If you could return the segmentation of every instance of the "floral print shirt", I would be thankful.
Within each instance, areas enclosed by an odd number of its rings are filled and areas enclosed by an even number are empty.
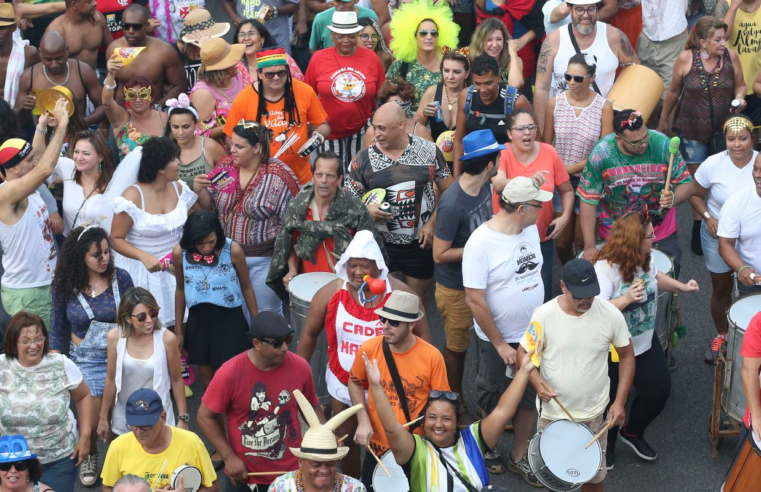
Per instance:
[[[411,83],[415,88],[415,99],[410,110],[413,114],[418,108],[419,102],[428,87],[442,82],[441,72],[433,72],[429,70],[416,61],[409,63],[407,73],[404,79]],[[403,62],[396,60],[390,66],[386,74],[386,79],[389,80],[396,77],[401,77],[402,67]]]
[[[300,492],[296,484],[297,471],[292,471],[280,476],[272,483],[268,489],[268,492]],[[338,476],[341,482],[339,490],[341,492],[367,492],[365,487],[360,481],[345,475],[339,473]]]

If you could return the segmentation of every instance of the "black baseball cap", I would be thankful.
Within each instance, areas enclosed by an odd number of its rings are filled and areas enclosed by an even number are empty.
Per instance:
[[[573,297],[577,299],[590,298],[594,297],[600,294],[600,289],[596,273],[592,264],[587,259],[574,259],[565,264],[562,270],[561,278]]]
[[[249,329],[249,336],[260,339],[264,338],[277,340],[285,338],[295,333],[293,329],[282,315],[274,312],[266,311],[260,313],[252,319]]]

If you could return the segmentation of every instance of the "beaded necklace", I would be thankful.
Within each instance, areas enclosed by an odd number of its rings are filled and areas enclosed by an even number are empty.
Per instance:
[[[698,71],[702,86],[706,92],[708,91],[710,82],[710,74],[706,70],[703,64],[703,62],[700,56],[696,54],[694,57],[694,64]],[[713,88],[717,87],[720,74],[723,68],[722,58],[720,56],[716,67],[713,73]]]
[[[302,483],[302,478],[303,478],[301,469],[299,469],[295,477],[296,486],[297,492],[305,492]],[[333,492],[338,492],[340,489],[341,481],[337,472],[334,477],[334,485]]]

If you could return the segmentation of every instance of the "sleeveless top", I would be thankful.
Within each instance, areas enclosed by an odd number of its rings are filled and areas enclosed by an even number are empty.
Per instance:
[[[189,309],[201,303],[208,303],[227,308],[234,308],[242,305],[242,293],[236,271],[233,264],[231,254],[231,239],[227,238],[225,244],[220,252],[217,265],[213,267],[202,263],[190,263],[185,258],[186,250],[182,250],[183,258],[183,268],[186,304]]]
[[[201,174],[205,174],[212,170],[213,166],[206,158],[205,153],[205,135],[202,139],[202,151],[199,157],[192,161],[186,164],[181,164],[178,169],[178,172],[181,180],[187,184],[188,188],[192,189],[194,177]]]
[[[603,97],[607,96],[614,83],[616,71],[619,65],[618,58],[609,45],[607,38],[607,30],[608,24],[597,21],[596,26],[596,34],[593,44],[588,48],[580,51],[597,57],[597,64],[595,81]],[[558,30],[560,34],[560,40],[558,50],[553,62],[553,82],[550,95],[551,98],[558,93],[569,88],[563,76],[567,69],[569,61],[576,53],[569,35],[568,27],[564,26]]]
[[[440,134],[446,131],[455,129],[455,125],[450,126],[452,127],[447,127],[444,121],[439,122],[434,120],[436,119],[432,117],[429,120],[431,133],[434,142],[436,142]],[[444,85],[440,83],[436,85],[436,90],[434,100],[440,102],[442,106],[446,103],[443,98],[443,89]],[[454,114],[454,111],[450,112]]]
[[[137,146],[141,146],[153,135],[146,135],[139,131],[132,123],[130,118],[121,128],[116,138],[116,143],[119,150],[120,159],[122,159]],[[159,120],[160,126],[163,126],[159,112],[157,111],[156,113]]]
[[[505,100],[507,88],[505,84],[499,83],[499,96],[491,103],[485,106],[481,100],[478,92],[474,92],[470,103],[470,107],[465,122],[466,134],[479,130],[486,129],[491,130],[495,138],[499,144],[504,144],[508,141],[507,132],[507,116],[503,119],[487,118],[482,125],[480,116],[476,113],[493,114],[504,114],[505,110]]]
[[[600,137],[602,128],[602,112],[605,101],[603,97],[598,94],[590,105],[582,109],[580,115],[576,116],[574,109],[569,103],[566,97],[566,90],[556,96],[556,102],[553,117],[555,136],[554,145],[560,157],[566,166],[575,164],[587,158],[591,150]]]
[[[247,85],[251,83],[251,79],[244,65],[239,61],[237,65],[238,74],[232,78],[232,88],[224,90],[213,86],[202,80],[198,80],[190,92],[191,96],[196,91],[200,89],[208,90],[213,96],[215,100],[215,108],[211,115],[207,120],[198,122],[195,134],[207,136],[210,135],[212,129],[217,126],[224,126],[235,98]]]
[[[729,114],[730,107],[735,94],[734,87],[734,69],[728,50],[725,50],[721,60],[721,67],[717,66],[713,72],[706,72],[698,51],[692,50],[693,60],[689,72],[684,76],[682,94],[677,105],[677,111],[673,128],[678,131],[682,139],[695,140],[704,143],[708,143],[714,133],[721,130],[724,121]],[[713,108],[713,125],[711,121],[711,114],[709,100],[709,89]]]
[[[372,308],[364,307],[356,302],[349,291],[345,282],[343,287],[333,296],[328,304],[325,325],[328,348],[328,380],[332,377],[337,378],[344,386],[348,385],[349,374],[360,345],[367,340],[383,333],[383,327],[375,310],[383,306],[391,293],[390,282],[386,280],[386,290],[383,301],[378,305]]]
[[[747,95],[753,94],[753,83],[761,67],[761,8],[759,8],[753,13],[747,13],[740,9],[737,10],[733,26],[730,26],[732,31],[729,39],[727,39],[726,47],[735,51],[738,55],[742,68],[747,90]],[[728,5],[743,0],[716,0],[719,2],[724,2]]]

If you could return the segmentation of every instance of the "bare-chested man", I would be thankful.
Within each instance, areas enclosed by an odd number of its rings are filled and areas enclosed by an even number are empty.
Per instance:
[[[19,89],[14,109],[23,125],[28,123],[36,103],[35,93],[59,85],[65,86],[75,95],[77,102],[77,111],[82,115],[86,115],[86,102],[85,95],[89,98],[95,110],[84,118],[88,126],[100,123],[105,117],[105,109],[102,105],[102,89],[94,69],[87,64],[75,59],[69,59],[66,42],[62,34],[55,32],[48,32],[41,38],[40,49],[41,62],[25,70],[19,82]]]
[[[18,91],[19,81],[25,68],[34,65],[40,61],[38,50],[26,41],[19,39],[14,40],[13,35],[17,28],[18,19],[15,13],[13,4],[4,3],[0,5],[0,79],[5,81],[4,85],[0,85],[0,96],[7,100],[13,108],[15,102],[15,98]]]
[[[62,34],[66,40],[69,51],[69,56],[90,65],[93,69],[97,70],[98,49],[102,46],[107,47],[113,40],[104,16],[96,10],[97,4],[96,0],[66,0],[66,10],[64,14],[56,18],[48,27],[46,32],[56,31]]]
[[[123,105],[124,97],[122,88],[124,84],[136,76],[141,75],[151,81],[155,101],[163,106],[166,100],[177,97],[187,89],[187,79],[183,64],[177,51],[173,46],[163,41],[147,35],[147,30],[149,15],[148,11],[145,7],[133,3],[124,10],[122,17],[122,22],[124,37],[113,41],[105,51],[109,57],[113,52],[114,48],[129,47],[147,47],[142,53],[136,57],[131,65],[118,71],[116,77],[117,88],[115,94],[118,103]],[[165,92],[165,85],[171,88]]]

